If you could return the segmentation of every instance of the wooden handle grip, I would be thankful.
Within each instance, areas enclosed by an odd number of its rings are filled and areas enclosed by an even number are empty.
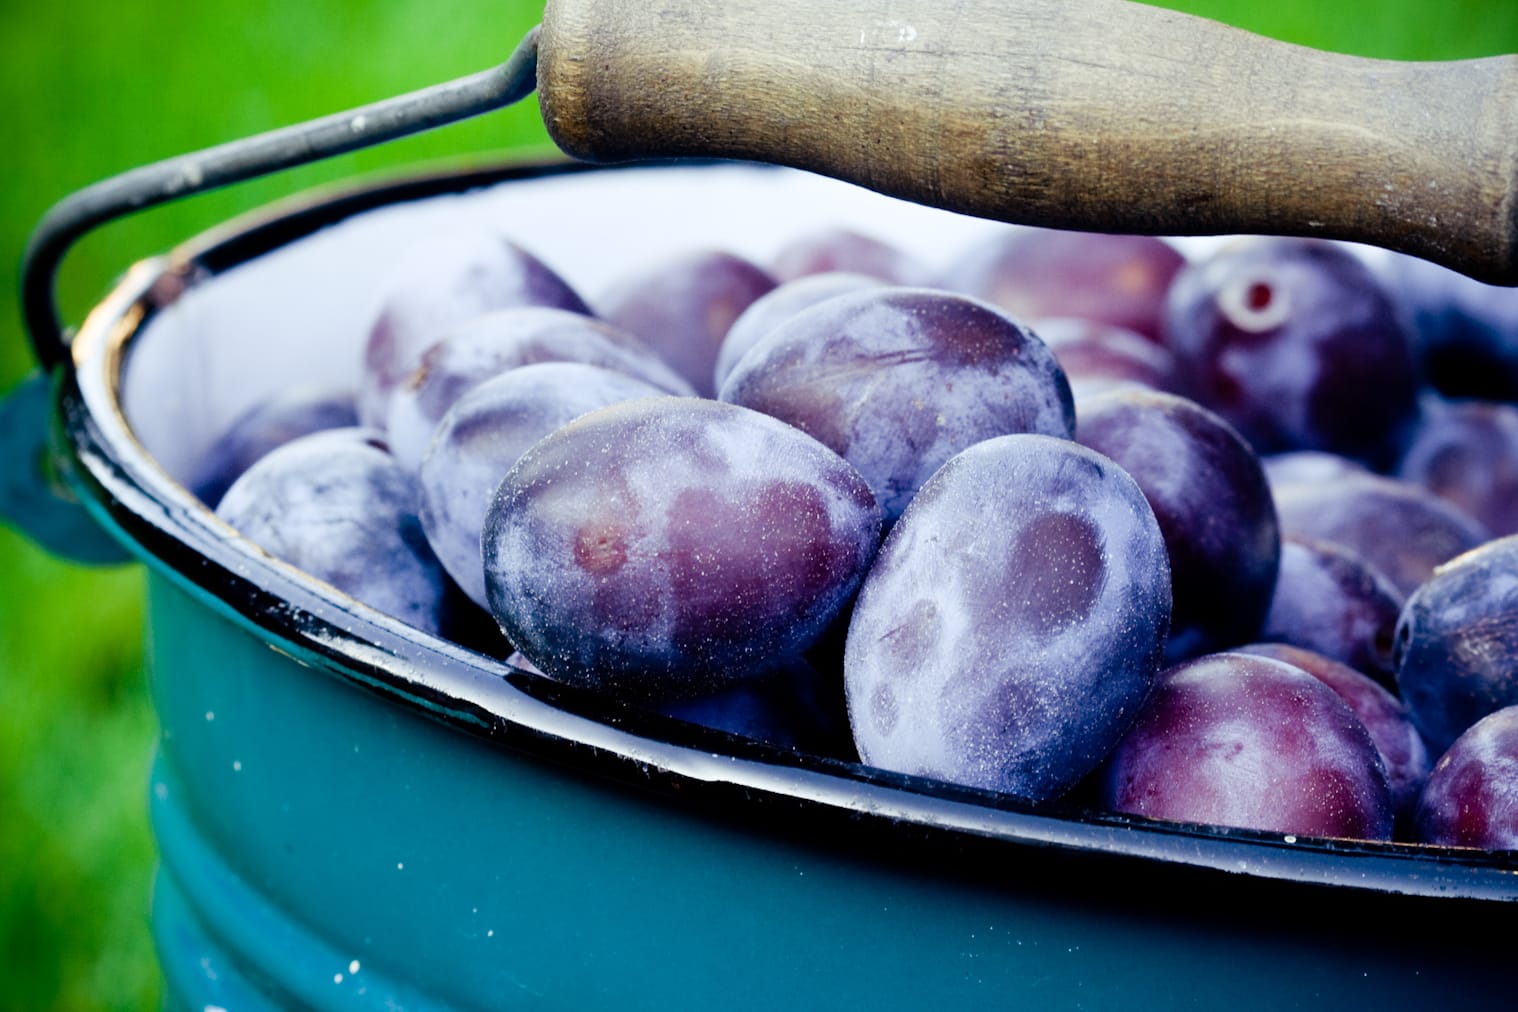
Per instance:
[[[568,154],[595,161],[698,156],[775,162],[815,171],[908,199],[989,218],[1074,229],[1183,235],[1257,233],[1316,235],[1367,242],[1423,256],[1493,282],[1518,283],[1515,243],[1515,145],[1518,135],[1518,56],[1437,63],[1402,63],[1330,54],[1265,38],[1196,17],[1120,0],[549,0],[540,43],[539,98],[551,136]]]

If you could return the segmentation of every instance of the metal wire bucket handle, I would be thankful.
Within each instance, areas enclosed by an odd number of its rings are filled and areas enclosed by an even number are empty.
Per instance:
[[[343,112],[135,168],[82,189],[58,202],[45,214],[28,243],[21,265],[22,310],[31,345],[44,373],[51,374],[68,362],[71,333],[60,318],[55,297],[56,276],[66,254],[77,240],[95,228],[126,215],[187,196],[408,136],[511,105],[533,93],[536,82],[538,28],[529,31],[506,62],[492,69]]]

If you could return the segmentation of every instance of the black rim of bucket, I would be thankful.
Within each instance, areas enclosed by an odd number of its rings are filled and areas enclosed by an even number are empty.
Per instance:
[[[1283,889],[1332,887],[1336,895],[1440,898],[1447,901],[1518,901],[1518,853],[1323,839],[1155,821],[1056,805],[1032,805],[1004,796],[836,760],[800,755],[607,702],[401,625],[264,554],[225,525],[158,466],[134,436],[119,404],[120,369],[131,339],[174,292],[354,215],[386,205],[549,175],[619,170],[553,160],[429,174],[297,199],[214,230],[166,256],[137,264],[82,325],[59,385],[59,413],[80,486],[99,520],[153,567],[223,615],[269,639],[322,675],[323,671],[510,750],[653,794],[710,817],[736,820],[748,829],[817,839],[819,831],[866,842],[876,857],[953,853],[953,872],[988,881],[1006,880],[1013,853],[1065,864],[1090,889],[1162,889],[1178,875],[1226,873],[1232,890],[1269,889],[1276,902],[1290,902]]]

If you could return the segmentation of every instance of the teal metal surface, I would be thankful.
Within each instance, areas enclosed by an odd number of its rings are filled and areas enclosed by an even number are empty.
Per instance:
[[[124,563],[131,558],[119,543],[96,524],[87,507],[75,496],[65,473],[72,460],[59,445],[52,378],[37,370],[0,398],[0,516],[51,553],[75,562],[100,565]]]
[[[1039,854],[1008,850],[1006,865],[979,882],[947,867],[910,868],[867,851],[869,834],[779,835],[516,753],[308,666],[159,577],[151,585],[153,693],[164,733],[151,788],[154,827],[163,853],[154,925],[171,990],[184,1007],[699,1009],[1142,1008],[1429,1008],[1462,994],[1462,1008],[1504,1007],[1511,968],[1451,963],[1447,953],[1407,947],[1411,924],[1395,925],[1397,936],[1324,936],[1321,911],[1303,910],[1301,924],[1279,924],[1269,906],[1225,894],[1202,902],[1178,894],[1155,906],[1151,889],[1094,896],[1084,881],[1051,882]]]

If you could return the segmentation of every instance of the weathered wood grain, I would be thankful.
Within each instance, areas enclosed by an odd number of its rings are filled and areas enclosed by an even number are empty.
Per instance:
[[[786,164],[853,181],[883,192],[986,217],[1078,229],[1166,234],[1281,233],[1353,239],[1411,252],[1493,281],[1518,282],[1513,188],[1518,116],[1518,56],[1419,65],[1330,54],[1271,40],[1210,21],[1122,0],[549,0],[541,43],[538,89],[553,139],[571,155],[599,161],[712,155]]]

